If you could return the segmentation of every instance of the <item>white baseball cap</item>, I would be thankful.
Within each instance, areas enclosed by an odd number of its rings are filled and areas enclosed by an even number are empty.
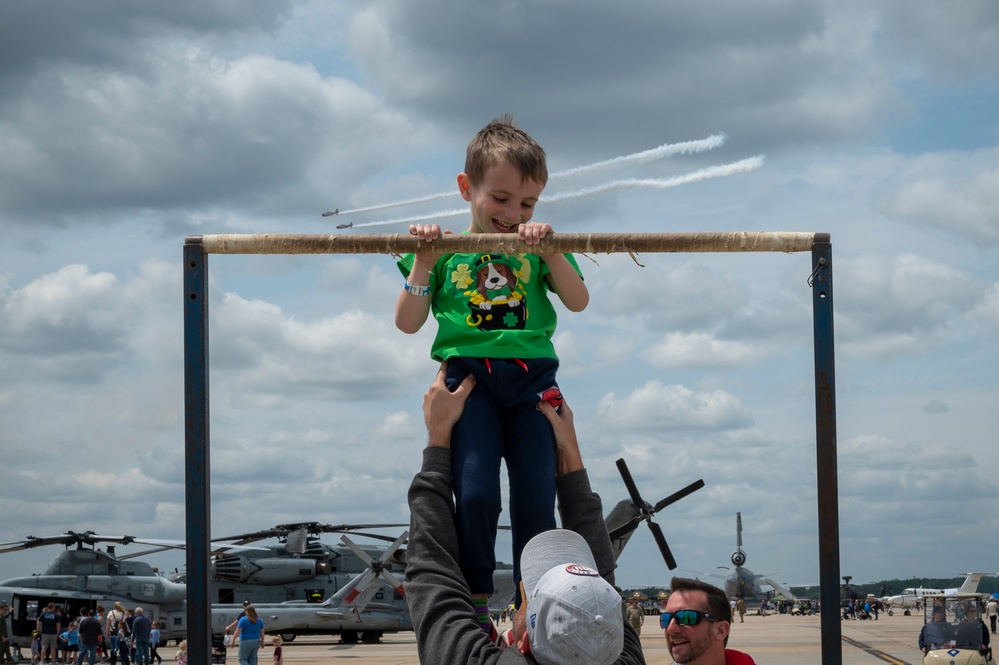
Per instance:
[[[583,663],[603,665],[615,662],[623,650],[623,620],[620,596],[614,587],[600,576],[589,546],[579,533],[562,529],[553,529],[535,536],[524,548],[521,559],[522,578],[527,599],[527,628],[531,651],[541,665],[579,665]]]

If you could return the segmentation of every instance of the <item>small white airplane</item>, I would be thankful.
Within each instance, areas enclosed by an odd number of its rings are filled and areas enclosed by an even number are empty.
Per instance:
[[[916,608],[923,596],[933,594],[955,595],[961,593],[976,593],[982,576],[997,576],[999,573],[966,573],[966,578],[963,584],[958,588],[940,589],[921,587],[904,588],[902,594],[886,596],[879,599],[884,605],[889,615],[893,615],[895,609],[903,610]]]

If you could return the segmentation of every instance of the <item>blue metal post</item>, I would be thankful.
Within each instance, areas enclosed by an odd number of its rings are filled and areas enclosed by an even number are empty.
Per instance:
[[[836,430],[832,252],[829,234],[816,234],[812,248],[813,271],[809,280],[813,290],[813,323],[815,370],[817,489],[818,506],[821,619],[821,644],[823,665],[842,665],[842,641],[840,611],[840,563],[838,507],[838,474]]]
[[[209,665],[211,650],[211,613],[209,579],[210,535],[209,372],[208,319],[208,300],[207,296],[208,262],[200,237],[187,237],[184,248],[184,283],[185,463],[187,601],[186,616],[189,665]]]

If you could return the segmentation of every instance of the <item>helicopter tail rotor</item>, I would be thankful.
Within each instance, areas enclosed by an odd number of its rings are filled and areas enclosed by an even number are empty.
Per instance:
[[[652,518],[657,512],[687,496],[704,486],[704,480],[700,479],[663,499],[653,506],[645,501],[640,494],[624,459],[622,458],[616,461],[617,466],[631,498],[635,513],[632,521],[616,529],[610,534],[611,540],[615,539],[615,532],[627,530],[638,520],[645,520],[651,531],[663,558],[669,570],[675,569],[677,564],[661,528]]]
[[[361,575],[353,589],[344,598],[344,604],[353,608],[358,612],[362,611],[377,591],[378,586],[374,583],[380,579],[395,590],[403,593],[403,582],[385,567],[387,562],[408,538],[408,531],[404,531],[381,555],[377,560],[373,558],[345,535],[341,536],[341,542],[345,545],[362,561],[367,565],[367,569]]]

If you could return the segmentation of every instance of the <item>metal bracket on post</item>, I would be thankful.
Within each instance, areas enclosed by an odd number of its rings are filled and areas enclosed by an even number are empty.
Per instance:
[[[189,665],[209,665],[211,650],[211,613],[209,580],[210,540],[209,389],[208,304],[207,291],[208,271],[207,256],[200,237],[188,237],[184,247],[184,360],[185,382],[185,465],[187,598],[186,619]]]
[[[842,665],[842,630],[839,610],[840,600],[839,586],[840,568],[838,502],[838,473],[836,427],[834,347],[832,258],[831,240],[828,234],[816,234],[812,247],[814,269],[807,282],[813,291],[813,321],[815,372],[817,491],[818,503],[822,665]]]

